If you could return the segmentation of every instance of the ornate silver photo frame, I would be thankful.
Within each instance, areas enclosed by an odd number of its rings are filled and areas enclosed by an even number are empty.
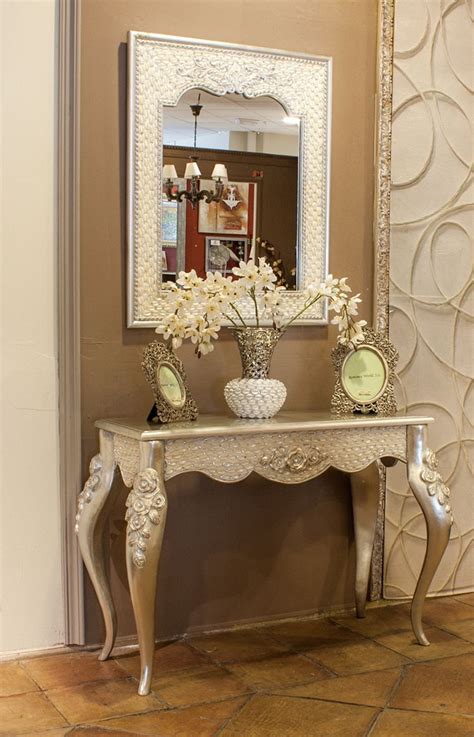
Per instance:
[[[332,358],[336,376],[335,387],[331,404],[331,411],[337,414],[347,414],[353,412],[358,412],[362,414],[377,413],[383,415],[390,415],[396,413],[397,407],[394,394],[393,381],[394,373],[398,359],[398,353],[391,341],[367,327],[364,331],[364,341],[358,345],[356,349],[339,344],[332,352]]]
[[[153,341],[144,350],[142,366],[146,377],[152,389],[155,400],[155,407],[148,417],[148,421],[164,423],[176,421],[193,420],[197,418],[198,412],[197,406],[189,391],[182,361],[164,344],[158,341]]]
[[[186,91],[197,88],[218,96],[236,92],[247,98],[269,96],[281,103],[287,115],[300,120],[300,144],[298,184],[297,241],[297,283],[300,290],[313,282],[319,283],[327,275],[329,210],[329,166],[331,99],[331,59],[270,49],[131,31],[128,38],[128,305],[128,327],[156,327],[167,310],[162,294],[161,219],[163,112],[165,106],[174,106]],[[327,324],[326,304],[318,302],[299,320],[299,324]],[[288,315],[295,314],[304,303],[303,291],[284,294]],[[253,319],[253,308],[249,301],[240,307],[249,325]]]

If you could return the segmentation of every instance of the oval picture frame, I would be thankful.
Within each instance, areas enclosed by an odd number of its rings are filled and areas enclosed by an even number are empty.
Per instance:
[[[174,409],[180,409],[184,406],[186,399],[186,388],[182,379],[179,373],[173,365],[167,361],[161,361],[156,368],[156,377],[157,387],[163,399]],[[178,401],[174,401],[172,393],[178,388],[180,396]],[[161,376],[165,371],[170,374],[172,378],[166,378]]]
[[[394,372],[398,359],[398,352],[390,341],[370,328],[364,328],[364,341],[355,347],[339,344],[332,352],[332,358],[336,376],[335,386],[331,404],[331,411],[337,414],[358,413],[365,414],[374,413],[388,415],[396,413],[397,409],[393,385]],[[383,377],[380,383],[380,368],[382,369]],[[367,355],[372,356],[367,362]],[[366,358],[363,362],[364,353]]]
[[[340,378],[342,387],[349,399],[355,402],[370,404],[378,400],[384,394],[389,378],[389,370],[388,365],[381,351],[373,345],[363,343],[355,349],[350,350],[345,357],[341,369]],[[368,378],[367,374],[363,377],[358,376],[357,379],[361,378],[367,379],[361,387],[359,391],[351,391],[351,384],[355,383],[355,377],[351,375],[351,371],[358,370],[359,367],[350,366],[365,354],[369,354],[378,361],[378,368],[382,370],[383,376],[382,381],[380,386],[374,381],[368,379],[378,379],[372,375]],[[368,370],[373,372],[374,367],[369,367]]]
[[[142,367],[153,392],[155,404],[148,417],[148,422],[163,423],[190,420],[195,420],[198,415],[198,408],[188,388],[186,376],[182,362],[171,349],[159,341],[154,341],[145,347],[143,355]],[[179,401],[173,402],[172,397],[177,388],[180,393]],[[164,368],[167,372],[167,379],[160,381],[160,372]]]

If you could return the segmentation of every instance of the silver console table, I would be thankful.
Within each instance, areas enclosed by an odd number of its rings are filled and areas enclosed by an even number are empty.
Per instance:
[[[100,452],[90,462],[90,475],[79,497],[76,529],[82,555],[100,603],[105,623],[106,639],[99,660],[106,660],[112,650],[116,632],[116,618],[103,553],[103,531],[112,496],[111,491],[117,467],[126,486],[131,488],[127,501],[127,568],[141,657],[140,695],[149,694],[155,643],[155,598],[158,566],[165,527],[168,502],[165,486],[167,480],[182,473],[196,471],[226,483],[238,482],[253,472],[273,481],[288,484],[300,483],[316,477],[331,467],[350,474],[355,528],[356,560],[355,593],[357,616],[364,616],[379,501],[379,461],[391,466],[396,461],[406,462],[410,487],[423,512],[427,526],[427,549],[412,603],[411,616],[414,633],[420,645],[429,645],[422,628],[422,608],[427,591],[447,545],[452,521],[449,493],[437,469],[436,455],[427,446],[427,426],[433,418],[401,415],[392,417],[354,416],[339,419],[331,415],[311,412],[283,412],[269,420],[244,420],[223,416],[202,415],[197,421],[154,426],[138,420],[101,420],[95,423],[100,432]]]

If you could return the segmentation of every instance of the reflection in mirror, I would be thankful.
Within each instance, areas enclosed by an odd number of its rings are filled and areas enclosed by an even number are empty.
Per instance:
[[[195,269],[198,275],[203,276],[209,271],[218,271],[228,277],[239,261],[266,255],[277,276],[279,284],[291,289],[297,289],[299,119],[288,117],[282,105],[270,97],[247,98],[237,93],[218,96],[193,88],[183,95],[175,107],[164,107],[163,142],[163,164],[162,275],[163,281],[175,281],[178,271]]]

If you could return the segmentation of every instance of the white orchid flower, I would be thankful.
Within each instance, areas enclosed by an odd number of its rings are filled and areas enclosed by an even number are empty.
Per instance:
[[[221,305],[217,297],[215,297],[206,304],[205,308],[208,319],[212,319],[220,316],[222,311]]]
[[[321,296],[321,292],[320,287],[315,284],[309,284],[303,291],[304,296],[306,301],[312,300],[320,296]]]
[[[203,281],[197,274],[194,268],[189,272],[180,271],[176,283],[179,285],[186,288],[199,287]]]
[[[347,303],[347,308],[348,314],[353,315],[357,315],[358,313],[358,306],[362,301],[359,294],[357,294],[349,299]]]
[[[345,295],[339,295],[335,297],[331,297],[331,301],[329,304],[328,309],[339,313],[346,307],[347,303]]]
[[[350,292],[352,291],[349,285],[347,285],[347,277],[344,277],[339,279],[339,289],[344,292]]]

